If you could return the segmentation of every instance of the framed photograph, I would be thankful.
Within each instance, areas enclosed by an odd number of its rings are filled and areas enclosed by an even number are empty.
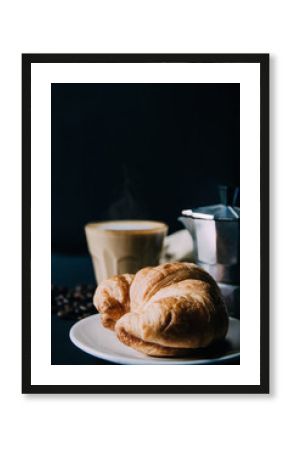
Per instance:
[[[22,393],[269,393],[269,54],[22,54],[22,275]]]

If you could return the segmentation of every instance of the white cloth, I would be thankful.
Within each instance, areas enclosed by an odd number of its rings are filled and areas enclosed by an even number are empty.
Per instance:
[[[166,237],[164,241],[164,244],[160,260],[161,264],[162,263],[173,261],[186,261],[190,262],[193,261],[193,242],[191,236],[187,230],[180,230]]]

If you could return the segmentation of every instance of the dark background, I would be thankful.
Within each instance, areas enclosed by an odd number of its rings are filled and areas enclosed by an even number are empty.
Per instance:
[[[164,221],[168,224],[170,233],[183,227],[177,220],[181,209],[219,202],[218,184],[239,186],[240,118],[240,84],[52,84],[51,94],[52,102],[52,225],[52,284],[71,288],[79,284],[95,283],[92,267],[85,240],[84,226],[87,222],[110,219],[152,219]],[[69,331],[75,320],[62,320],[54,314],[52,318],[52,341],[51,364],[112,364],[82,352],[69,341]],[[229,364],[240,364],[238,360]]]
[[[240,84],[52,84],[52,282],[58,284],[74,284],[93,281],[93,274],[85,243],[84,226],[87,222],[108,219],[152,219],[165,221],[169,226],[170,233],[183,227],[176,219],[183,208],[219,202],[217,187],[219,183],[239,186],[240,118]]]

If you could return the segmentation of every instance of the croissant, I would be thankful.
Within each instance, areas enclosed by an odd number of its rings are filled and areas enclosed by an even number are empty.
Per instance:
[[[116,322],[121,316],[130,311],[130,299],[129,292],[130,286],[135,276],[127,273],[122,275],[114,276],[102,282],[98,287],[94,295],[93,302],[98,311],[101,313],[101,320],[104,327],[114,330]]]
[[[100,311],[106,315],[106,319],[102,318],[103,324],[115,329],[117,336],[122,343],[151,356],[186,356],[194,349],[205,347],[226,336],[228,328],[228,315],[219,289],[213,278],[206,272],[194,264],[177,262],[164,264],[156,267],[148,267],[141,270],[134,276],[130,275],[127,282],[127,291],[129,295],[126,302],[120,292],[124,295],[125,289],[115,289],[120,282],[124,285],[124,279],[118,277],[105,281],[107,288],[101,285],[97,294]],[[118,291],[118,295],[114,297],[113,293]],[[104,291],[110,296],[105,298]]]

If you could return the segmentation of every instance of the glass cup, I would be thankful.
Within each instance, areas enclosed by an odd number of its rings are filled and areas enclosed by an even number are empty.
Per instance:
[[[86,237],[89,251],[91,255],[96,279],[98,283],[110,277],[118,274],[129,273],[134,274],[143,267],[158,265],[163,243],[168,230],[168,226],[161,222],[140,220],[121,220],[117,221],[111,221],[90,223],[85,226]]]

